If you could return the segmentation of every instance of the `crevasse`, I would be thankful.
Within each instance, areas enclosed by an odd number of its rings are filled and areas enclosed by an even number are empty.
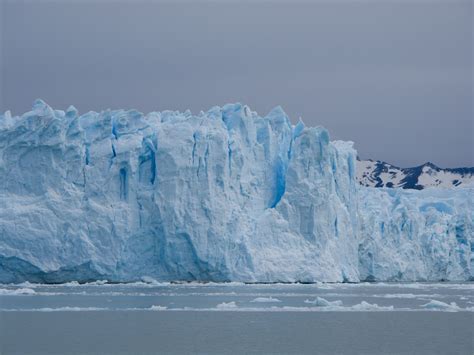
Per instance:
[[[81,115],[72,106],[66,111],[55,110],[37,99],[31,112],[13,118],[8,112],[0,117],[0,282],[56,282],[97,280],[132,281],[146,276],[161,280],[273,282],[291,282],[383,280],[468,280],[473,278],[473,189],[406,191],[395,189],[360,188],[355,181],[355,152],[351,142],[331,142],[327,131],[320,127],[305,127],[301,121],[294,127],[280,106],[262,118],[242,104],[229,104],[195,116],[188,111],[181,113],[172,111],[154,112],[144,115],[134,110],[91,112]]]

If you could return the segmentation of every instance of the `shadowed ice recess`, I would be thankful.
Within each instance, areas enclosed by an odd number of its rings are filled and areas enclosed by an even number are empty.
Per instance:
[[[0,116],[0,283],[34,282],[57,283],[75,280],[82,282],[104,279],[127,282],[149,277],[162,281],[178,280],[187,281],[300,282],[469,280],[473,278],[474,208],[472,185],[456,189],[429,188],[422,191],[360,187],[355,180],[355,152],[351,142],[330,141],[328,132],[322,127],[305,127],[301,121],[295,126],[279,106],[262,118],[242,104],[230,104],[195,115],[171,111],[153,112],[145,115],[134,110],[110,110],[79,115],[74,106],[65,111],[53,109],[38,99],[32,111],[15,118],[8,112]]]

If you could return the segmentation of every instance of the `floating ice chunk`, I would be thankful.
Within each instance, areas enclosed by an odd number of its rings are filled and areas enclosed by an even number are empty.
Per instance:
[[[394,306],[380,306],[376,304],[371,304],[365,301],[363,301],[359,304],[357,304],[350,307],[351,310],[356,311],[390,311],[394,310]]]
[[[342,306],[339,302],[337,305],[319,306],[309,306],[305,307],[295,306],[289,306],[253,307],[239,307],[233,302],[225,303],[225,302],[218,305],[214,308],[192,308],[188,307],[182,308],[174,308],[169,310],[172,311],[186,310],[201,311],[220,311],[224,310],[228,311],[249,312],[362,312],[385,311],[395,311],[396,309],[392,306],[379,306],[376,304],[372,304],[362,301],[362,303],[351,306]],[[405,311],[408,309],[398,309]]]
[[[156,305],[152,305],[150,308],[150,310],[156,311],[160,311],[167,310],[167,307],[165,306]]]
[[[91,282],[84,284],[87,286],[99,286],[104,285],[108,283],[108,280],[99,280]]]
[[[230,309],[234,309],[238,308],[238,307],[234,301],[230,301],[232,302],[224,302],[217,305],[216,308],[220,310]]]
[[[306,299],[304,302],[304,303],[311,304],[318,307],[340,306],[342,306],[343,302],[339,300],[333,301],[329,301],[325,299],[317,296],[315,300],[310,300]]]
[[[80,283],[77,281],[69,281],[71,282],[67,282],[60,285],[63,286],[75,287],[80,286]]]
[[[158,281],[151,277],[147,276],[144,276],[141,278],[142,282],[149,284],[155,285],[159,285],[160,283]]]
[[[250,302],[257,303],[275,303],[282,302],[279,299],[271,297],[258,297],[254,299]]]
[[[53,308],[47,307],[42,308],[24,309],[1,309],[1,311],[11,311],[40,312],[67,312],[72,311],[76,312],[83,311],[107,311],[112,310],[108,308],[96,307],[76,307],[66,306],[64,307]]]
[[[419,299],[423,298],[430,297],[434,296],[434,294],[415,294],[409,293],[405,294],[399,293],[401,294],[392,294],[374,295],[373,297],[387,298],[394,299],[392,298],[407,299]],[[442,297],[441,295],[437,295],[436,293],[436,296]]]
[[[21,288],[19,289],[0,289],[0,296],[4,296],[21,295],[31,295],[36,293],[33,289],[29,288]]]
[[[457,311],[462,310],[455,302],[451,302],[450,304],[440,301],[436,300],[431,300],[431,301],[421,306],[423,308],[430,310],[437,310],[450,311],[454,312]]]

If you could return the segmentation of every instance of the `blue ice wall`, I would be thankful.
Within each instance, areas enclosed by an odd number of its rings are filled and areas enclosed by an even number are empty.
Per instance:
[[[245,105],[231,104],[194,115],[189,112],[166,111],[143,114],[134,110],[119,110],[78,114],[77,109],[55,110],[37,99],[31,111],[17,117],[5,114],[0,117],[0,282],[55,282],[100,280],[131,281],[147,276],[162,280],[235,281],[262,282],[392,280],[466,280],[472,277],[472,189],[437,191],[408,192],[358,188],[355,179],[355,151],[350,142],[331,142],[327,131],[320,127],[305,127],[301,120],[295,127],[279,106],[262,118]]]

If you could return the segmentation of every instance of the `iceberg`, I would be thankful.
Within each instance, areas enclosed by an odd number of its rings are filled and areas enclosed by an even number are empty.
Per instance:
[[[234,301],[230,301],[232,302],[225,302],[221,303],[216,306],[216,309],[223,310],[236,309],[238,307]]]
[[[0,283],[34,282],[38,283],[87,282],[102,280],[129,282],[150,279],[161,281],[316,282],[357,282],[361,280],[468,280],[473,278],[473,186],[440,192],[434,188],[417,191],[360,187],[356,180],[356,154],[352,142],[330,141],[328,131],[321,127],[305,127],[302,120],[295,126],[280,106],[262,118],[245,105],[230,104],[195,115],[173,111],[153,112],[145,115],[135,110],[112,110],[80,114],[72,106],[65,111],[55,110],[39,99],[30,112],[14,117],[8,112],[0,117]]]
[[[435,300],[431,300],[431,301],[421,306],[421,307],[426,309],[429,310],[440,310],[456,312],[462,309],[454,302],[452,302],[449,304],[441,301]]]
[[[254,299],[251,301],[249,302],[256,303],[278,303],[282,301],[280,299],[274,298],[270,296],[271,297],[258,297]]]
[[[339,300],[333,301],[329,301],[321,297],[316,297],[316,299],[314,300],[305,300],[304,303],[311,304],[317,307],[325,307],[338,306],[342,306],[343,302]]]

